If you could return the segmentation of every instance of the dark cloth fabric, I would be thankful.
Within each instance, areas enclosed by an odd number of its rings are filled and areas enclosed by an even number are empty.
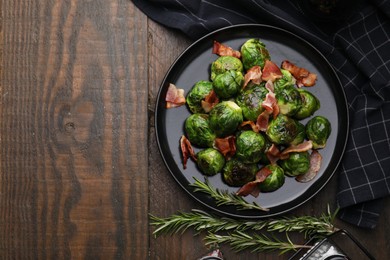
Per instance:
[[[362,227],[375,228],[382,206],[382,199],[390,194],[390,47],[390,0],[370,0],[354,1],[342,0],[347,5],[340,7],[341,13],[335,15],[326,20],[311,8],[306,8],[305,1],[283,0],[257,0],[133,0],[137,7],[152,19],[166,26],[179,30],[194,40],[218,28],[237,24],[252,23],[268,24],[286,29],[300,36],[310,42],[322,52],[333,66],[339,77],[346,93],[350,116],[350,132],[344,157],[338,171],[339,184],[336,202],[341,209],[339,218]]]

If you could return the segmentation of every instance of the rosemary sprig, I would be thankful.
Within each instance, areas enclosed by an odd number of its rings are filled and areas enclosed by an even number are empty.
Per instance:
[[[312,216],[304,216],[289,218],[285,217],[277,219],[271,220],[267,223],[267,231],[271,232],[275,231],[282,232],[295,232],[304,233],[305,237],[316,237],[320,238],[329,235],[338,230],[333,224],[335,218],[338,212],[338,208],[332,213],[328,204],[327,212],[318,217]]]
[[[194,177],[195,182],[189,185],[195,187],[194,192],[202,192],[207,194],[214,198],[216,202],[217,206],[228,205],[232,205],[237,206],[237,210],[243,210],[254,209],[264,211],[269,211],[269,209],[262,207],[255,202],[251,203],[247,202],[244,198],[233,193],[230,193],[226,190],[222,191],[211,186],[211,185],[207,179],[203,182]]]
[[[286,241],[283,241],[274,237],[270,237],[266,235],[262,234],[252,234],[252,235],[238,231],[237,232],[231,233],[227,235],[221,235],[209,233],[205,238],[206,245],[215,244],[229,244],[234,251],[239,252],[245,250],[250,250],[253,252],[267,252],[279,250],[281,255],[289,251],[294,251],[300,248],[309,248],[312,246],[304,245],[298,245],[293,243],[286,234]]]
[[[328,206],[328,211],[319,217],[311,216],[300,216],[284,217],[276,219],[254,220],[256,221],[235,219],[224,217],[218,217],[200,210],[194,209],[189,213],[180,212],[169,217],[165,218],[161,218],[151,215],[150,214],[151,225],[156,227],[153,233],[156,237],[165,234],[184,233],[188,228],[192,228],[197,233],[204,231],[212,233],[216,233],[224,231],[232,231],[243,232],[248,230],[255,231],[259,231],[263,230],[269,232],[292,232],[303,233],[307,237],[323,237],[337,231],[337,228],[332,224],[337,213],[337,210],[332,214]]]

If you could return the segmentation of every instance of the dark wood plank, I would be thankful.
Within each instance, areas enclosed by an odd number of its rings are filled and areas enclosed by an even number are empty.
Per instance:
[[[147,103],[148,99],[147,82],[147,18],[127,0],[111,1],[27,1],[2,1],[2,39],[1,114],[0,237],[0,259],[75,259],[79,258],[98,259],[146,259],[148,255],[147,196],[148,189],[147,128]]]

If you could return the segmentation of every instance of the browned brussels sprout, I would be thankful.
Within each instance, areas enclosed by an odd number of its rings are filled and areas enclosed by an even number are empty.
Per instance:
[[[231,101],[222,101],[215,106],[209,113],[209,123],[210,127],[216,134],[219,137],[227,136],[236,132],[237,128],[243,121],[242,110],[235,102]]]
[[[309,170],[310,166],[310,157],[309,153],[306,151],[304,152],[294,152],[290,153],[288,158],[283,160],[279,160],[279,164],[283,169],[285,174],[289,176],[295,176],[300,175],[305,173]]]
[[[276,144],[287,145],[292,143],[302,131],[302,127],[298,121],[284,115],[280,114],[274,119],[270,121],[266,131],[266,134],[270,141]]]
[[[263,182],[259,183],[259,187],[261,192],[271,192],[276,190],[280,188],[284,184],[285,180],[284,170],[280,167],[280,166],[271,164],[264,167],[268,168],[272,172]]]
[[[265,44],[258,39],[248,39],[241,47],[242,62],[245,69],[248,70],[253,67],[253,66],[258,65],[262,68],[264,68],[265,62],[267,60],[271,60],[270,55],[267,49],[266,48]]]
[[[201,104],[202,100],[204,100],[206,96],[208,96],[213,89],[213,84],[209,81],[202,80],[200,81],[199,81],[193,86],[189,92],[186,97],[186,102],[189,108],[192,113],[205,113],[204,109],[203,109]]]
[[[240,59],[237,58],[232,56],[222,56],[218,58],[211,64],[211,80],[213,81],[216,77],[218,75],[230,70],[234,70],[236,71],[243,72],[243,65]]]
[[[212,147],[214,140],[216,137],[215,133],[211,129],[209,125],[209,119],[208,121],[209,116],[206,114],[192,114],[186,119],[184,127],[185,127],[185,131],[190,142],[195,145],[202,147]]]
[[[222,168],[223,168],[225,163],[225,159],[223,155],[217,150],[213,148],[209,148],[202,150],[197,153],[197,164],[203,174],[210,176],[216,175],[217,173],[221,172]]]
[[[328,119],[322,116],[315,116],[307,122],[306,127],[306,134],[308,139],[312,141],[314,150],[315,149],[324,148],[326,145],[327,140],[329,137],[331,133],[331,125]]]
[[[246,131],[242,131],[237,137],[236,142],[236,157],[245,163],[256,163],[260,161],[264,152],[265,146],[265,139],[262,134],[250,130]]]
[[[242,186],[247,183],[254,180],[256,174],[258,170],[258,166],[254,163],[250,164],[246,164],[236,158],[232,158],[232,159],[226,162],[224,167],[222,171],[223,176],[223,180],[230,186],[238,187]]]
[[[298,119],[299,120],[306,118],[314,114],[320,107],[320,102],[317,97],[316,97],[311,93],[308,91],[304,89],[298,89],[299,92],[301,97],[302,103],[301,108],[294,114],[294,118]]]

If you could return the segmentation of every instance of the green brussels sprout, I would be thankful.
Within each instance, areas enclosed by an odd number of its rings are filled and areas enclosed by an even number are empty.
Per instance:
[[[266,134],[270,141],[276,144],[288,145],[289,144],[295,139],[300,132],[301,128],[298,121],[291,118],[287,116],[280,114],[275,118],[276,119],[271,120],[267,128],[266,133]]]
[[[306,132],[305,125],[304,125],[300,122],[296,120],[293,120],[296,122],[297,126],[297,134],[294,139],[290,142],[290,144],[295,145],[297,145],[301,143],[305,140],[306,136]]]
[[[285,115],[290,116],[294,115],[301,107],[302,105],[302,101],[301,96],[297,88],[291,85],[288,85],[283,88],[276,91],[275,90],[275,95],[279,107],[280,113]]]
[[[250,130],[244,131],[239,134],[236,139],[236,157],[245,163],[256,163],[260,161],[261,157],[264,152],[265,146],[265,139],[262,134]]]
[[[211,129],[215,132],[218,137],[226,136],[235,132],[237,128],[243,121],[242,109],[233,101],[222,101],[213,107],[209,114],[209,124]]]
[[[243,72],[243,65],[240,59],[237,58],[232,56],[221,56],[215,60],[211,65],[211,80],[214,81],[215,77],[218,75],[230,70],[234,70],[236,71]]]
[[[296,82],[296,80],[289,71],[285,70],[286,69],[281,69],[282,75],[283,75],[282,78],[279,78],[275,80],[274,85],[275,90],[279,90],[287,86],[294,86]]]
[[[285,179],[284,171],[280,166],[276,165],[268,164],[270,165],[264,166],[267,167],[272,172],[263,182],[259,183],[259,187],[261,192],[271,192],[276,190],[283,186]]]
[[[216,175],[217,173],[221,172],[222,168],[223,168],[225,163],[225,159],[223,155],[217,150],[213,148],[207,148],[203,150],[202,150],[197,153],[197,164],[203,174],[210,176]]]
[[[236,158],[232,158],[232,159],[226,162],[222,170],[223,180],[230,186],[238,187],[242,186],[247,183],[254,180],[255,176],[259,169],[258,168],[257,164],[253,163],[254,164],[246,164]]]
[[[223,99],[227,99],[237,95],[241,89],[244,81],[244,77],[242,73],[240,71],[230,70],[217,75],[214,80],[213,83],[214,90],[219,97]]]
[[[245,69],[248,70],[253,67],[253,66],[258,65],[262,68],[264,68],[265,62],[267,60],[271,60],[270,55],[267,49],[266,48],[265,44],[258,39],[248,39],[241,47],[242,62]]]
[[[186,119],[184,127],[186,133],[189,140],[192,144],[197,145],[201,147],[212,147],[213,144],[216,137],[215,133],[211,129],[209,125],[209,119],[208,121],[209,116],[206,114],[192,114]]]
[[[237,104],[242,108],[243,115],[247,120],[256,121],[258,117],[264,110],[261,104],[265,98],[268,91],[265,87],[265,83],[264,81],[261,85],[251,84],[245,87],[235,99]]]
[[[210,93],[213,89],[213,84],[209,81],[201,80],[196,83],[191,89],[188,93],[186,97],[186,102],[189,108],[192,113],[205,113],[204,109],[202,107],[201,103],[207,95],[211,94]]]
[[[267,155],[267,151],[269,150],[272,145],[272,144],[269,140],[268,138],[264,138],[265,140],[265,147],[264,151],[261,156],[259,163],[263,164],[264,165],[269,164],[270,162],[270,161]]]
[[[314,114],[320,107],[320,102],[317,97],[308,91],[304,89],[298,89],[299,92],[301,97],[302,103],[301,108],[294,114],[294,118],[295,118],[300,120],[308,117]]]
[[[306,135],[308,139],[312,141],[314,150],[315,149],[324,148],[326,145],[327,140],[331,133],[331,125],[328,119],[322,116],[315,116],[307,122],[306,127]]]
[[[303,152],[294,152],[290,153],[288,158],[283,160],[279,160],[279,164],[283,169],[285,174],[289,176],[297,176],[305,173],[309,170],[310,166],[310,157],[309,153],[307,151]]]

